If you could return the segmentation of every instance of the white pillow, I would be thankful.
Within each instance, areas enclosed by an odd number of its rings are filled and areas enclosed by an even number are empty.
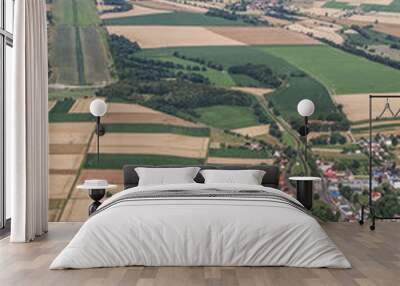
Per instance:
[[[253,185],[261,185],[264,176],[266,172],[261,170],[221,170],[207,169],[200,172],[205,180],[205,184],[216,183],[244,184]]]
[[[156,185],[175,184],[194,183],[194,179],[198,173],[200,169],[199,167],[194,167],[172,168],[152,168],[138,167],[134,169],[138,175],[139,179],[138,185],[141,186]]]

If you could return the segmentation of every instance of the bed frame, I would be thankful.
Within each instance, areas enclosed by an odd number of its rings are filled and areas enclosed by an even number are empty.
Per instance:
[[[218,166],[204,165],[194,166],[199,167],[203,170],[203,169],[236,170],[244,170],[248,169],[255,170],[260,170],[267,171],[262,181],[262,185],[266,187],[279,188],[279,182],[280,172],[279,167],[273,166],[262,165],[256,166]],[[125,165],[123,168],[123,177],[124,189],[135,187],[138,185],[139,179],[138,175],[135,170],[136,167],[146,167],[173,168],[182,167],[184,166],[172,165],[151,166],[141,165]],[[198,183],[204,183],[204,179],[200,173],[193,179]],[[192,167],[191,165],[187,167]]]

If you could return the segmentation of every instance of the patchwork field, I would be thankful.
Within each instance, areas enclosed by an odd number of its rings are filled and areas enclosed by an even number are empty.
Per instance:
[[[335,96],[335,101],[339,104],[343,105],[343,109],[348,118],[353,122],[357,121],[366,120],[369,118],[369,94],[351,94],[347,95]],[[375,118],[379,115],[384,108],[386,103],[386,99],[384,98],[380,99],[378,98],[374,100],[372,107],[372,117]],[[392,99],[390,102],[391,109],[395,114],[400,108],[400,100],[396,99]],[[400,93],[390,93],[390,95],[400,95]],[[390,116],[389,110],[385,115]],[[386,94],[380,94],[384,96]]]
[[[190,27],[168,26],[135,26],[134,28],[129,26],[108,26],[107,29],[111,34],[121,35],[133,41],[137,41],[142,48],[159,48],[166,47],[189,46],[231,46],[244,45],[243,43],[220,35],[202,27]],[[196,34],[196,38],[192,36]]]
[[[284,58],[285,60],[303,70],[311,75],[327,86],[333,94],[370,93],[396,92],[400,91],[400,71],[344,52],[327,46],[299,46],[295,47],[289,46],[281,46],[279,47],[263,47],[262,49],[276,56]]]
[[[249,45],[308,45],[319,44],[318,41],[305,35],[297,33],[284,29],[280,28],[268,27],[212,27],[208,29],[218,34]]]
[[[107,133],[100,139],[100,148],[102,154],[145,154],[168,155],[192,158],[205,158],[208,149],[209,137],[199,137],[165,133]],[[91,153],[96,153],[96,140],[93,140],[88,151]]]

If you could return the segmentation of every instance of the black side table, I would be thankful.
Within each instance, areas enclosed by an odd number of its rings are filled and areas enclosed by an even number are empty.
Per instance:
[[[88,193],[89,197],[93,200],[92,204],[89,205],[88,210],[89,216],[97,210],[97,209],[101,204],[100,200],[105,196],[106,190],[107,189],[115,188],[117,186],[115,185],[111,185],[107,184],[107,185],[101,187],[95,186],[91,186],[87,184],[77,186],[78,189],[83,189],[88,191]]]
[[[309,210],[311,210],[313,201],[313,182],[315,181],[319,181],[322,179],[318,177],[290,177],[289,180],[294,181],[296,181],[297,191],[297,199],[299,202],[303,204],[303,206]]]

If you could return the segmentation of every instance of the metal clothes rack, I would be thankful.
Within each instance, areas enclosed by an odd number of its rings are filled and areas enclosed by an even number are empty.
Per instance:
[[[372,107],[373,99],[378,98],[382,99],[386,99],[386,103],[383,110],[377,117],[377,119],[381,119],[384,115],[387,110],[388,110],[391,116],[395,118],[400,116],[400,108],[395,114],[390,106],[389,99],[392,98],[400,98],[400,95],[384,95],[386,96],[378,95],[369,95],[369,190],[368,194],[369,194],[368,206],[362,205],[361,210],[361,217],[359,222],[361,226],[364,222],[364,214],[365,208],[369,208],[370,212],[371,221],[370,230],[375,230],[375,225],[376,219],[385,220],[389,220],[400,219],[400,217],[381,217],[376,215],[375,209],[374,205],[372,201],[372,167],[373,163],[372,142]]]

